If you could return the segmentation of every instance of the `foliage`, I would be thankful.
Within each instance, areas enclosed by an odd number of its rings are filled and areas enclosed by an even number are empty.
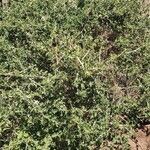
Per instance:
[[[150,121],[150,111],[149,92],[150,88],[149,63],[150,59],[149,50],[149,17],[143,14],[144,8],[141,8],[141,1],[133,0],[51,0],[14,0],[9,7],[1,8],[0,35],[0,121],[0,145],[1,149],[17,150],[21,149],[25,150],[30,149],[34,150],[62,149],[67,150],[81,149],[85,150],[100,149],[128,149],[127,139],[132,133],[133,128]]]

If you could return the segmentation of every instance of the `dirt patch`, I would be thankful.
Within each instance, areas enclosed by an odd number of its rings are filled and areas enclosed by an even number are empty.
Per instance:
[[[150,150],[150,124],[148,125],[146,125],[139,129],[137,129],[135,136],[135,137],[129,140],[129,144],[131,148],[131,150]]]

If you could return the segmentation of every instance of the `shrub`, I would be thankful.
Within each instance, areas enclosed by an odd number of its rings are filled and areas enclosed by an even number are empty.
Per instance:
[[[100,0],[52,0],[46,1],[34,0],[14,0],[9,7],[1,8],[0,35],[0,104],[0,145],[1,149],[35,149],[39,150],[44,149],[72,149],[103,149],[107,148],[112,149],[128,149],[127,139],[131,135],[133,128],[150,120],[150,107],[149,96],[150,84],[148,71],[149,71],[149,33],[149,17],[143,14],[143,9],[140,2],[136,0],[130,0],[126,1],[122,0]]]

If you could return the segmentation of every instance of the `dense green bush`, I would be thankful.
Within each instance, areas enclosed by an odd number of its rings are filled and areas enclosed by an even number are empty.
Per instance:
[[[0,17],[0,119],[0,149],[9,150],[43,150],[53,149],[64,150],[87,149],[91,150],[96,149],[128,149],[127,139],[132,135],[133,128],[150,121],[150,106],[149,95],[150,86],[149,65],[150,60],[149,45],[149,21],[148,16],[144,15],[144,8],[142,8],[139,0],[47,0],[43,1],[39,0],[12,0],[10,7],[1,8]]]

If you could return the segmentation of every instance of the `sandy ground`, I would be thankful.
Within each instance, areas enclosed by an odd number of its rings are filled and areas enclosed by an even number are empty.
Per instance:
[[[131,149],[132,150],[150,150],[150,125],[146,125],[141,128],[142,129],[137,129],[137,131],[135,135],[135,138],[134,139],[130,139],[129,142]]]

